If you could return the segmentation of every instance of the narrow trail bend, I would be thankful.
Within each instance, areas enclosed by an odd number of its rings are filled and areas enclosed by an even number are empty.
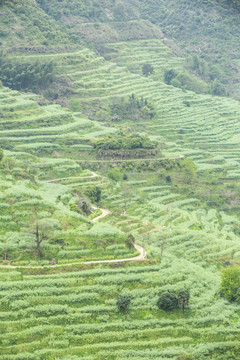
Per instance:
[[[100,209],[102,213],[102,214],[92,219],[92,222],[95,222],[102,218],[103,218],[108,215],[112,213],[108,210],[106,209]],[[95,210],[99,209],[98,208],[94,206],[92,208]]]
[[[17,266],[9,265],[0,265],[0,268],[12,269],[21,268],[42,269],[45,268],[50,268],[67,267],[77,265],[88,264],[115,263],[119,263],[133,261],[138,261],[145,260],[147,253],[147,251],[142,247],[136,244],[134,244],[135,249],[139,252],[139,255],[135,257],[119,259],[105,260],[98,260],[82,262],[77,262],[64,264],[46,265],[33,266],[29,265],[22,265]],[[109,210],[104,209],[100,209],[102,212],[102,214],[92,219],[92,222],[95,222],[102,218],[103,218],[111,213]],[[97,209],[97,206],[92,208]]]

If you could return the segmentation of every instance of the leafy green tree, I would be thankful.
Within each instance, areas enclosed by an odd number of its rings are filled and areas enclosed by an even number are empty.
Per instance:
[[[157,302],[157,304],[158,308],[163,310],[165,311],[169,311],[178,308],[178,299],[175,293],[171,292],[164,292],[159,298]]]
[[[90,201],[86,198],[85,194],[82,193],[82,189],[80,188],[75,188],[72,194],[74,197],[71,202],[69,206],[70,206],[70,210],[80,213],[89,214],[90,212],[91,206]],[[95,195],[95,192],[94,193]]]
[[[164,250],[166,249],[167,245],[167,238],[166,233],[162,231],[161,234],[160,238],[159,239],[159,246],[161,250],[160,254],[160,258],[162,258]]]
[[[123,119],[126,119],[135,121],[152,119],[156,112],[153,103],[147,99],[142,98],[137,98],[134,93],[129,96],[124,98],[114,99],[110,106],[111,117],[112,121],[119,121]]]
[[[165,177],[166,181],[166,182],[171,183],[172,180],[170,175],[168,175]]]
[[[4,254],[3,255],[3,260],[6,261],[7,261],[9,251],[16,250],[18,249],[19,235],[17,232],[8,232],[0,238],[0,253]]]
[[[92,202],[97,203],[101,200],[101,188],[98,186],[91,185],[93,186],[89,186],[85,191],[86,196],[92,201]]]
[[[94,142],[94,147],[99,150],[101,149],[106,151],[111,150],[117,150],[124,149],[128,150],[139,149],[154,149],[157,147],[157,143],[155,141],[151,141],[148,136],[145,136],[135,133],[130,134],[122,133],[119,135],[109,135]]]
[[[164,73],[164,82],[169,85],[170,85],[173,79],[177,76],[177,72],[173,69],[169,69],[171,70],[165,70]]]
[[[127,237],[126,241],[125,242],[126,246],[130,249],[134,249],[135,239],[135,237],[131,234],[130,233]]]
[[[154,73],[154,69],[152,65],[148,63],[144,63],[146,64],[143,64],[142,68],[142,72],[144,76],[148,76]]]
[[[222,271],[221,278],[221,286],[220,284],[221,295],[226,298],[230,301],[239,301],[240,299],[240,268],[238,267],[227,267]]]
[[[119,295],[117,302],[117,306],[120,313],[121,312],[123,313],[127,311],[131,303],[131,297],[128,295]]]
[[[184,89],[193,91],[197,93],[207,93],[208,91],[208,87],[205,82],[202,81],[202,80],[195,78],[197,77],[192,76],[187,73],[181,73],[179,74],[171,80],[171,85]]]
[[[194,54],[190,62],[190,68],[192,69],[205,80],[209,80],[209,69],[208,64],[205,60],[200,58],[197,54]]]

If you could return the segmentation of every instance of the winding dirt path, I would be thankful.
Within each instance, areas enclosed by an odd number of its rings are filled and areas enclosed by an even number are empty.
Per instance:
[[[147,251],[142,247],[138,245],[134,244],[135,249],[139,252],[139,255],[135,257],[121,259],[105,260],[99,260],[82,262],[78,262],[63,264],[50,265],[36,266],[21,265],[17,266],[9,265],[0,265],[0,268],[12,269],[21,268],[27,269],[25,268],[37,269],[50,268],[67,267],[76,265],[89,264],[111,263],[117,263],[133,261],[138,261],[145,260],[147,253]],[[92,222],[95,222],[111,213],[109,210],[104,209],[100,209],[102,212],[102,214],[92,219]],[[97,209],[97,206],[92,208]]]
[[[102,212],[102,214],[92,219],[92,222],[95,222],[102,218],[103,218],[108,215],[112,213],[108,210],[106,209],[100,209]],[[94,206],[92,207],[94,210],[99,209],[97,207]]]
[[[20,265],[16,266],[10,265],[0,265],[0,268],[11,269],[21,269],[19,268],[28,269],[37,269],[52,268],[67,267],[84,264],[85,265],[91,264],[112,263],[118,263],[134,261],[138,261],[145,260],[147,253],[145,249],[138,245],[134,244],[135,249],[140,253],[138,256],[130,258],[119,259],[105,260],[98,260],[82,262],[78,262],[62,264],[50,265],[38,265],[40,266]]]

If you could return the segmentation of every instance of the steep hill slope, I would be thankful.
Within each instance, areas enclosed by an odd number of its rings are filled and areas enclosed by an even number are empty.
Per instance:
[[[166,37],[173,39],[183,50],[187,55],[197,54],[201,59],[205,60],[207,69],[204,73],[197,68],[192,69],[201,77],[206,78],[210,81],[215,80],[223,84],[226,92],[238,97],[239,91],[237,83],[239,79],[239,57],[240,51],[238,39],[240,26],[239,13],[240,9],[237,1],[204,1],[200,0],[193,2],[171,0],[167,2],[161,0],[157,2],[140,0],[124,1],[106,1],[98,3],[90,1],[85,2],[80,5],[78,1],[66,2],[60,2],[53,0],[48,2],[38,1],[43,10],[52,17],[66,29],[71,29],[72,39],[76,41],[83,38],[96,44],[100,43],[116,41],[158,37],[161,29]],[[143,22],[143,18],[150,21],[153,25]]]
[[[0,35],[2,40],[1,71],[3,82],[9,77],[9,87],[0,86],[0,145],[4,152],[0,160],[0,341],[1,347],[0,360],[125,360],[129,359],[218,360],[237,360],[240,354],[239,339],[240,328],[239,305],[223,298],[220,291],[221,269],[233,265],[238,266],[240,259],[240,224],[239,209],[240,199],[239,128],[240,104],[236,99],[211,95],[219,86],[218,81],[236,96],[238,72],[239,43],[232,31],[233,22],[238,27],[239,13],[236,1],[227,9],[225,1],[116,1],[16,0],[1,2],[2,29]],[[165,292],[177,294],[188,291],[191,296],[184,313],[177,303],[173,310],[160,309],[157,305],[160,296]],[[147,258],[139,263],[85,264],[91,261],[124,259],[136,256],[134,241],[147,250]],[[53,79],[45,86],[36,86],[42,65],[54,63]],[[132,303],[126,312],[119,311],[116,300],[126,295]],[[228,40],[220,54],[221,41],[217,42],[223,33]],[[101,217],[101,209],[108,209],[109,216]],[[226,73],[230,63],[233,69]]]
[[[53,46],[66,45],[69,41],[65,31],[62,31],[55,21],[50,17],[40,8],[35,0],[20,1],[16,0],[11,1],[5,0],[0,2],[0,14],[1,18],[0,33],[1,48],[5,51],[14,51],[18,50],[22,51],[26,51],[30,49],[38,49],[42,51],[48,46]]]

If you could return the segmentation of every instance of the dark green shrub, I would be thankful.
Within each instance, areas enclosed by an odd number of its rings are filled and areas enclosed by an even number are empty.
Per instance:
[[[167,175],[166,178],[166,182],[170,183],[172,180],[170,175]]]
[[[170,85],[172,81],[177,75],[176,71],[172,69],[168,70],[165,70],[164,73],[164,81],[166,84]]]
[[[178,308],[178,299],[176,295],[174,293],[170,292],[164,292],[159,298],[157,302],[157,305],[159,309],[166,311],[172,310]]]
[[[123,313],[127,311],[130,305],[131,301],[131,297],[128,295],[119,295],[117,302],[117,306],[120,313],[121,312]]]
[[[142,68],[142,72],[144,76],[148,76],[152,74],[154,71],[154,69],[152,65],[148,63],[144,63],[146,64],[143,64]]]
[[[143,149],[154,149],[157,147],[157,143],[153,141],[150,140],[148,136],[144,136],[136,133],[129,134],[122,133],[118,135],[109,135],[96,141],[93,145],[98,150],[118,150],[122,149],[126,150]]]
[[[101,200],[101,188],[98,186],[96,186],[92,185],[88,187],[85,191],[86,196],[92,201],[92,202],[97,203]]]

